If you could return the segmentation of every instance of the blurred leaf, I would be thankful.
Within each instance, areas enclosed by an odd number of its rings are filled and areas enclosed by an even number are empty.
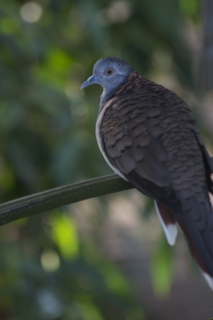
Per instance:
[[[55,215],[53,220],[52,221],[52,235],[55,242],[56,243],[63,258],[68,259],[74,257],[78,255],[79,245],[79,241],[76,228],[75,221],[74,219],[70,217],[68,218],[66,215],[58,213],[59,214]]]
[[[126,281],[122,275],[113,265],[109,264],[104,264],[101,269],[101,270],[103,273],[103,278],[104,276],[108,287],[113,291],[121,295],[125,295],[127,294],[129,290],[129,286],[128,286]]]
[[[14,174],[8,164],[2,159],[1,158],[0,165],[0,188],[2,193],[2,188],[5,191],[11,190],[14,186],[15,182],[15,178]]]
[[[172,281],[174,264],[173,253],[173,247],[169,246],[164,236],[165,235],[163,235],[160,240],[160,241],[159,245],[155,248],[155,250],[153,254],[151,265],[151,277],[155,293],[160,296],[167,296],[170,290]]]
[[[55,87],[60,87],[64,88],[64,84],[69,72],[71,69],[73,61],[71,55],[69,55],[65,52],[56,48],[52,48],[49,53],[46,60],[46,64],[43,64],[38,70],[38,76],[42,78],[40,79],[46,80],[50,83],[51,83],[57,86]]]
[[[200,5],[198,1],[196,0],[190,0],[186,1],[182,0],[179,0],[181,9],[182,9],[185,14],[189,15],[189,16],[194,18],[196,14],[198,11],[199,5]]]
[[[99,310],[92,300],[90,295],[88,295],[84,294],[83,296],[82,294],[78,302],[76,303],[79,307],[81,311],[82,317],[82,319],[87,320],[93,319],[94,320],[103,320]]]

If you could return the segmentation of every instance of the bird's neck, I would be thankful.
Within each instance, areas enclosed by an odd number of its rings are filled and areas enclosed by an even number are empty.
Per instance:
[[[140,75],[136,72],[132,72],[128,77],[123,79],[122,81],[117,83],[117,85],[112,88],[111,84],[109,87],[107,87],[103,88],[103,91],[100,98],[100,104],[99,113],[101,109],[102,110],[103,107],[106,103],[109,100],[113,97],[116,92],[120,92],[130,84],[130,87],[132,87],[135,85],[135,81],[137,78],[141,79]],[[136,82],[137,84],[137,81]]]
[[[112,97],[116,90],[111,91],[113,90],[109,91],[111,92],[107,92],[107,90],[103,89],[103,91],[100,98],[100,106],[99,111],[100,111],[108,100]]]

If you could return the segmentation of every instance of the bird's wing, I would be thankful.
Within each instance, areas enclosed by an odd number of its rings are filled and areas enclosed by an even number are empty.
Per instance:
[[[164,205],[175,210],[180,210],[180,203],[171,185],[170,174],[167,167],[167,153],[160,138],[162,133],[160,109],[158,104],[150,102],[150,106],[144,108],[140,97],[135,96],[133,100],[128,94],[119,99],[113,99],[109,105],[99,114],[99,132],[101,137],[102,143],[101,149],[112,168],[119,172],[139,190],[150,197],[155,199]]]
[[[156,211],[164,231],[169,244],[174,246],[178,231],[177,224],[171,208],[175,210],[180,210],[180,203],[171,185],[170,176],[167,166],[167,156],[166,151],[159,137],[162,133],[160,114],[160,109],[157,104],[149,108],[141,108],[138,105],[138,99],[129,101],[125,96],[124,104],[122,100],[119,102],[112,99],[100,113],[97,123],[96,132],[100,148],[106,160],[113,169],[116,172],[124,178],[132,183],[138,190],[152,198],[156,199],[155,204]]]

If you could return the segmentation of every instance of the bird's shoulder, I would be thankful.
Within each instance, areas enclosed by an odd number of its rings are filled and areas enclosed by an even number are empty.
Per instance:
[[[123,130],[128,127],[128,131],[134,132],[133,135],[138,133],[139,127],[141,131],[145,126],[151,135],[158,136],[164,132],[186,128],[193,128],[195,124],[195,120],[191,111],[186,102],[173,92],[163,86],[158,84],[143,77],[137,72],[133,72],[129,76],[126,82],[119,87],[114,94],[103,106],[100,110],[102,121],[103,119],[103,131],[110,132],[112,127],[114,128],[122,126]],[[137,127],[136,132],[135,127]]]
[[[156,83],[142,76],[137,72],[135,71],[128,76],[127,81],[122,84],[115,92],[113,96],[108,100],[104,103],[103,109],[107,103],[108,107],[107,109],[113,111],[113,113],[119,112],[123,112],[127,105],[133,105],[141,110],[146,110],[151,112],[154,108],[158,108],[159,110],[164,116],[172,114],[176,112],[182,113],[183,117],[188,119],[193,120],[193,116],[189,107],[185,101],[172,91],[159,84]],[[131,111],[134,112],[134,109]]]

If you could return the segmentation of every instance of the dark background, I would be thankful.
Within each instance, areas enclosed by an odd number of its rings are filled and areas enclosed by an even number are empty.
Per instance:
[[[210,153],[212,148],[212,129],[213,113],[211,92],[213,83],[212,57],[213,29],[212,16],[213,10],[211,1],[181,0],[151,0],[117,1],[95,0],[43,0],[32,2],[8,0],[0,2],[0,201],[2,202],[51,188],[106,174],[111,172],[98,150],[95,135],[95,124],[101,90],[96,85],[81,92],[80,85],[91,73],[96,60],[106,56],[117,56],[125,59],[146,77],[166,86],[184,98],[192,108]],[[210,319],[213,315],[213,294],[208,287],[191,257],[182,235],[178,237],[177,245],[171,248],[167,245],[160,225],[154,212],[152,202],[133,190],[91,200],[21,220],[1,227],[0,234],[0,320],[129,320]]]

